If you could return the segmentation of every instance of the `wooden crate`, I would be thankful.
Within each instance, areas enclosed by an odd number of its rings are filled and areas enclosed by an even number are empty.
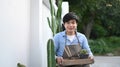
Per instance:
[[[63,66],[76,65],[91,64],[94,63],[94,60],[88,59],[64,59],[63,63],[62,64]]]

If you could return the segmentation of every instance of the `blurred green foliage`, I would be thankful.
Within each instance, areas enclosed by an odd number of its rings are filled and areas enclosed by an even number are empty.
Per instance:
[[[109,46],[105,43],[106,42],[101,39],[97,39],[99,40],[89,40],[89,42],[91,49],[93,53],[94,54],[103,55],[110,52],[109,50],[111,50],[107,47]]]
[[[104,37],[97,39],[93,40],[89,40],[89,44],[93,53],[93,54],[98,55],[106,55],[108,53],[112,53],[113,55],[117,55],[118,56],[119,55],[120,57],[120,37],[113,36],[111,37]]]
[[[105,28],[98,24],[95,24],[93,27],[91,34],[91,36],[90,37],[94,39],[106,36],[108,33],[106,29],[103,29]]]

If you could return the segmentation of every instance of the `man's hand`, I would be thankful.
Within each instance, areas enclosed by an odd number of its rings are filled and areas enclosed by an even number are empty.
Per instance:
[[[96,62],[94,60],[94,56],[89,56],[88,58],[94,62],[92,63]]]
[[[63,57],[57,57],[56,60],[59,65],[61,65],[63,61]]]
[[[88,58],[92,60],[94,60],[94,56],[89,56]]]

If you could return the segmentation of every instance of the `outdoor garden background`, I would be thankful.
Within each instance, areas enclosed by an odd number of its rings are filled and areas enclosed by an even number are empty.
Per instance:
[[[69,3],[70,9],[69,7],[70,11],[74,12],[79,16],[79,20],[78,31],[85,34],[87,37],[88,38],[91,49],[94,55],[111,56],[120,56],[120,27],[119,22],[120,24],[120,0],[62,0],[64,1],[68,1]]]

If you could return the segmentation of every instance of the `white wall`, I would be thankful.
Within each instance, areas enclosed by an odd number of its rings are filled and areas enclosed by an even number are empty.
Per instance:
[[[43,56],[42,61],[43,59],[42,63],[42,67],[47,67],[47,42],[49,38],[52,38],[52,33],[48,25],[47,17],[51,18],[50,17],[50,12],[49,8],[47,8],[43,3],[42,10],[43,8],[42,13],[42,22],[40,22],[40,27],[41,25],[42,29],[40,32],[44,33],[41,35],[43,36],[39,38],[41,38],[40,41],[41,43],[42,41],[42,46],[41,44],[42,48],[42,58]]]
[[[0,67],[16,67],[18,62],[19,62],[26,65],[26,66],[28,65],[28,61],[29,43],[30,41],[29,40],[30,30],[29,25],[30,25],[29,21],[30,23],[29,14],[30,16],[29,11],[29,5],[30,1],[28,0],[0,0]]]
[[[27,66],[25,67],[47,67],[47,40],[52,37],[52,33],[48,25],[47,18],[48,17],[50,17],[50,11],[48,7],[41,1],[43,0],[0,0],[0,67],[17,67],[17,63],[21,63],[25,65]],[[49,0],[45,0],[47,1]]]
[[[69,12],[69,4],[66,0],[65,2],[62,2],[62,19],[64,15]]]
[[[39,30],[39,3],[43,4],[42,3],[42,1],[36,0],[30,0],[30,44],[29,57],[29,67],[40,67],[41,63],[40,50],[39,36],[40,35]]]
[[[31,22],[30,26],[31,24],[30,29],[31,29],[30,36],[31,37],[30,40],[30,52],[29,56],[30,54],[29,63],[29,67],[47,67],[47,40],[52,37],[52,34],[50,29],[48,25],[47,18],[49,16],[50,16],[49,10],[45,4],[43,4],[42,0],[31,0],[31,4],[30,8],[31,6],[30,12],[31,16],[30,20],[31,18],[30,22],[31,20],[30,24]]]
[[[0,66],[3,67],[16,67],[16,66],[18,62],[23,64],[27,66],[28,67],[47,67],[47,53],[46,49],[48,37],[49,39],[52,35],[47,23],[47,17],[50,15],[49,10],[43,3],[42,5],[42,0],[0,0]],[[43,9],[45,10],[42,10]]]

